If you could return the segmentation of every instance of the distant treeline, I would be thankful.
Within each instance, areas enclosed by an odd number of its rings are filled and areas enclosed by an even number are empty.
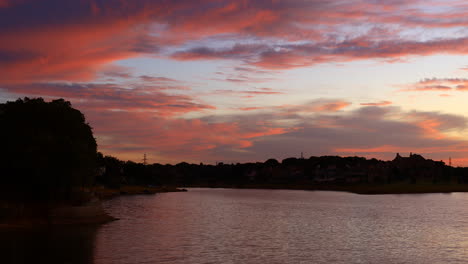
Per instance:
[[[384,161],[359,157],[345,157],[333,156],[311,157],[307,159],[297,158],[287,158],[280,162],[274,159],[270,159],[264,162],[228,164],[220,163],[216,165],[192,164],[184,162],[174,165],[151,164],[147,165],[130,161],[125,162],[109,156],[104,157],[101,153],[98,159],[99,172],[97,178],[97,183],[111,187],[118,187],[122,185],[164,185],[187,186],[220,187],[243,187],[256,186],[277,187],[323,185],[327,184],[342,185],[365,183],[383,184],[398,183],[429,183],[433,184],[468,183],[468,168],[456,168],[445,165],[443,162],[426,159],[419,155],[413,153],[408,157],[402,157],[398,154],[393,161]]]

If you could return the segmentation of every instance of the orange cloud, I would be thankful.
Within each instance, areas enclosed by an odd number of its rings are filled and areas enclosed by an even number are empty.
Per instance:
[[[267,111],[273,112],[278,115],[283,116],[287,115],[304,114],[318,113],[337,112],[346,108],[352,104],[346,101],[341,100],[323,99],[319,99],[312,101],[302,104],[294,105],[265,106],[259,107],[258,106],[246,107],[235,108],[235,109],[243,111],[266,110]],[[263,91],[267,92],[271,89],[267,88],[263,88]]]
[[[417,125],[423,129],[425,135],[429,137],[432,137],[436,139],[441,139],[445,138],[445,134],[444,136],[439,130],[440,125],[441,127],[441,122],[437,120],[426,119],[428,120],[424,120],[417,123]]]
[[[347,102],[340,101],[336,102],[326,103],[321,105],[317,105],[317,106],[312,108],[313,111],[322,112],[335,112],[340,110],[351,105],[351,103]]]
[[[336,112],[341,110],[351,105],[351,103],[346,101],[341,100],[321,99],[311,101],[307,103],[299,105],[285,105],[274,107],[277,109],[281,110],[282,112],[290,114],[295,113],[307,113],[330,112]]]
[[[444,139],[449,137],[444,133],[455,129],[461,131],[465,129],[467,125],[465,118],[460,116],[447,115],[438,114],[431,112],[419,112],[413,111],[404,116],[403,118],[410,120],[418,127],[421,129],[420,135],[424,137],[436,139]]]
[[[243,136],[248,139],[251,138],[255,138],[265,136],[275,135],[282,134],[292,131],[294,129],[278,128],[268,128],[263,131],[257,132],[248,133]]]
[[[161,118],[151,113],[115,112],[107,112],[104,116],[92,110],[88,112],[90,123],[94,128],[99,144],[100,151],[121,157],[123,155],[136,161],[144,153],[150,153],[154,156],[159,156],[164,159],[153,162],[179,162],[183,160],[197,162],[213,158],[223,159],[215,156],[216,150],[220,148],[243,149],[251,147],[256,139],[267,136],[283,134],[289,132],[290,128],[273,127],[263,124],[250,127],[244,127],[236,122],[209,122],[199,119],[175,119]]]
[[[390,105],[393,103],[390,101],[379,101],[381,102],[365,103],[360,103],[360,105],[365,106],[385,106]]]

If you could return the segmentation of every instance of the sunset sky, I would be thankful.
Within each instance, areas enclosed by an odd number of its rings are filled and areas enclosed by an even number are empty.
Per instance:
[[[468,0],[387,0],[236,0],[0,0],[0,103],[23,97],[42,97],[47,100],[64,98],[84,113],[93,130],[101,152],[126,160],[141,161],[145,152],[150,163],[177,163],[183,161],[198,163],[264,161],[270,158],[283,159],[287,157],[331,155],[374,157],[385,160],[392,159],[397,152],[405,156],[412,152],[431,159],[448,161],[449,156],[455,166],[468,166]]]

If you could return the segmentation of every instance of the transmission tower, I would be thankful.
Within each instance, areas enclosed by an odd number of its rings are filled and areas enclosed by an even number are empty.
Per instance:
[[[146,165],[147,165],[147,156],[145,152],[143,159],[143,164]]]

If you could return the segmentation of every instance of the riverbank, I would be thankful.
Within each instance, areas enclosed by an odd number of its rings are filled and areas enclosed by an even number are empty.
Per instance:
[[[321,184],[311,185],[289,184],[259,184],[237,185],[206,185],[190,186],[193,187],[224,188],[251,189],[280,189],[299,190],[322,191],[338,191],[347,192],[364,195],[403,194],[413,194],[436,193],[468,192],[468,184],[457,184],[453,183],[439,184],[428,184],[393,183],[395,184],[351,184],[347,185],[341,184]]]
[[[117,196],[122,195],[132,195],[153,194],[171,192],[185,192],[188,190],[178,188],[171,186],[147,186],[127,185],[123,185],[122,187],[116,188],[98,187],[94,187],[92,190],[98,198],[103,199],[110,199]]]
[[[312,189],[319,190],[342,191],[347,192],[366,195],[393,194],[413,194],[436,193],[468,192],[468,185],[460,184],[416,184],[399,183],[395,184],[385,184],[377,185],[365,184],[345,186],[321,186],[318,188],[314,188]]]
[[[124,195],[129,195],[152,194],[168,192],[183,192],[188,190],[165,186],[160,187],[144,186],[130,186],[128,185],[117,188],[94,187],[87,191],[91,193],[93,198],[89,201],[81,205],[71,205],[51,203],[40,203],[36,202],[30,203],[18,203],[6,202],[0,203],[0,228],[32,228],[53,226],[98,225],[119,219],[110,215],[102,209],[100,200],[110,199],[117,196]]]
[[[50,203],[41,202],[43,203],[2,203],[0,210],[2,217],[0,220],[0,228],[34,228],[56,226],[81,225],[96,225],[118,220],[104,211],[99,200],[94,199],[82,205],[73,205]]]

